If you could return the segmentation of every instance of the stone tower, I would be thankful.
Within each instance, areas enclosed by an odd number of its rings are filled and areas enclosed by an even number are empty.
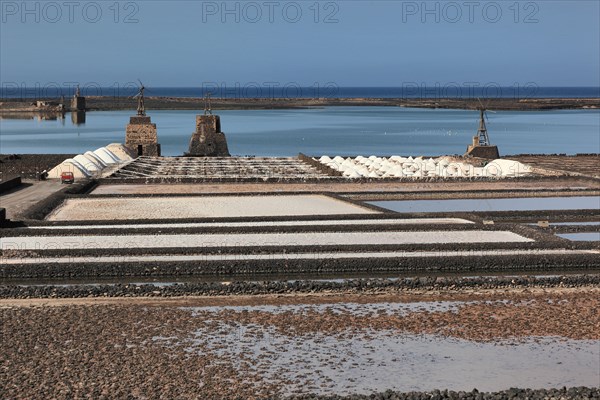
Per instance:
[[[81,95],[79,86],[77,86],[76,91],[71,101],[71,111],[77,112],[81,112],[86,110],[86,98],[82,96]]]
[[[160,145],[157,140],[157,131],[156,124],[152,123],[150,116],[147,116],[145,111],[144,92],[145,88],[140,81],[141,86],[138,95],[134,96],[138,98],[137,115],[130,117],[130,122],[126,128],[126,137],[125,146],[138,156],[151,156],[160,157],[161,153]]]
[[[483,107],[479,109],[480,115],[480,121],[477,135],[473,137],[472,144],[467,147],[467,151],[464,156],[467,156],[490,159],[499,159],[499,154],[498,147],[490,144],[490,142],[485,121],[485,115],[486,109]]]
[[[142,115],[130,116],[130,122],[126,128],[126,137],[125,146],[139,156],[161,156],[161,151],[160,144],[158,144],[157,137],[157,131],[156,124],[152,123],[150,116]]]
[[[230,156],[226,139],[225,134],[221,132],[220,117],[217,115],[196,115],[196,130],[192,135],[189,146],[189,151],[185,156],[210,157],[226,157]]]

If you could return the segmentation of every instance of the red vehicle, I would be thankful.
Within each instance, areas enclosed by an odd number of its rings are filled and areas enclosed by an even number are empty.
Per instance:
[[[67,184],[71,184],[74,183],[74,174],[71,172],[62,172],[61,175],[61,183]]]

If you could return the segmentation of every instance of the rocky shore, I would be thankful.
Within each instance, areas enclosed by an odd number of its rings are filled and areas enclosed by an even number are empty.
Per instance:
[[[333,106],[387,106],[425,108],[463,109],[476,109],[481,106],[478,98],[449,98],[427,99],[385,98],[213,98],[212,103],[212,110],[237,109],[292,109]],[[488,109],[499,110],[545,110],[568,109],[595,109],[600,108],[600,99],[596,98],[529,98],[520,99],[508,98],[483,99]],[[146,108],[156,110],[200,110],[204,108],[204,98],[146,97]],[[136,100],[124,97],[101,96],[86,96],[87,111],[132,110],[136,108]],[[30,113],[41,112],[38,108],[31,105],[31,101],[16,99],[4,99],[0,104],[0,114]]]

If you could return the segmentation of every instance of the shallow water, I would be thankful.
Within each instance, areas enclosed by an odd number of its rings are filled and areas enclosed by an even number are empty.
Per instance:
[[[591,226],[600,225],[600,221],[587,221],[585,222],[552,222],[548,225],[553,226]],[[527,224],[530,225],[538,225],[536,224]]]
[[[452,390],[471,390],[475,387],[482,391],[502,390],[511,387],[530,387],[595,386],[600,369],[597,361],[600,356],[600,340],[569,340],[551,337],[537,337],[491,342],[480,342],[422,334],[408,334],[387,330],[342,330],[328,334],[323,333],[289,336],[278,331],[274,327],[225,321],[214,327],[191,332],[187,336],[155,337],[155,342],[168,346],[182,346],[189,352],[200,351],[206,345],[210,351],[242,370],[245,360],[249,361],[250,371],[258,374],[261,380],[277,383],[288,381],[285,394],[301,393],[336,394],[367,393],[389,389],[401,391],[421,391],[445,388]],[[408,304],[343,304],[308,306],[301,308],[291,306],[275,307],[246,307],[237,311],[257,311],[263,313],[292,312],[296,314],[310,311],[348,313],[358,315],[388,314],[431,311],[451,312],[460,306],[460,302],[427,302]],[[217,318],[224,308],[189,308],[191,318]]]
[[[230,152],[235,155],[294,156],[301,152],[312,155],[435,155],[464,153],[477,129],[479,115],[476,111],[416,109],[393,107],[328,107],[316,109],[294,110],[220,110],[223,131],[227,134]],[[600,147],[600,110],[564,110],[527,112],[505,111],[490,113],[488,127],[492,142],[498,145],[502,154],[533,153],[587,153]],[[124,141],[126,124],[134,111],[87,112],[86,125],[72,125],[70,119],[49,121],[0,119],[0,146],[2,153],[80,153],[113,143]],[[195,115],[201,111],[149,111],[152,121],[157,124],[159,138],[164,156],[182,155],[187,150],[190,136],[195,129]],[[572,132],[577,132],[578,140],[572,140]]]
[[[547,210],[595,209],[600,211],[600,197],[595,196],[579,197],[559,197],[537,198],[507,198],[485,199],[465,199],[443,200],[413,200],[391,201],[382,201],[370,202],[370,204],[398,212],[458,212],[481,211],[524,211]]]
[[[581,232],[579,233],[573,233],[557,234],[557,236],[573,241],[600,241],[600,232]]]

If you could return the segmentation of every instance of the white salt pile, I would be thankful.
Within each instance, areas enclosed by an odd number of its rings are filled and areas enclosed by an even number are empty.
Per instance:
[[[429,158],[392,156],[388,158],[384,157],[371,156],[367,158],[362,156],[344,158],[339,156],[332,158],[323,155],[318,161],[341,173],[348,178],[411,178],[415,179],[437,177],[449,178],[470,177],[516,177],[528,175],[532,172],[531,167],[516,161],[499,159],[489,162],[485,167],[476,167],[468,163],[456,161],[449,157]]]
[[[58,179],[63,172],[72,172],[75,178],[88,178],[100,174],[102,170],[109,166],[122,163],[135,159],[126,148],[121,144],[111,144],[105,147],[102,147],[94,151],[89,151],[84,154],[73,157],[75,158],[67,159],[60,164],[49,171],[48,176],[51,179]]]

